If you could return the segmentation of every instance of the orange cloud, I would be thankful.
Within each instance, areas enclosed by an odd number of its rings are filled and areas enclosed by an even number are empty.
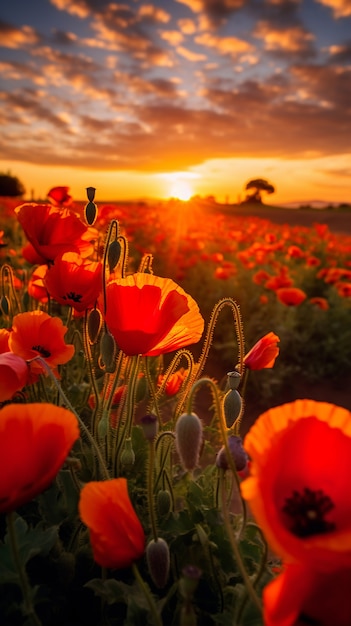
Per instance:
[[[326,6],[331,8],[333,12],[335,18],[347,17],[351,15],[351,5],[349,0],[316,0]]]
[[[197,53],[185,48],[185,47],[181,46],[177,47],[177,53],[188,60],[192,62],[203,61],[207,59],[206,55],[199,53]]]
[[[290,52],[297,52],[306,49],[315,38],[313,34],[307,31],[302,26],[296,26],[285,28],[274,29],[270,23],[266,22],[260,22],[257,26],[254,32],[255,36],[264,40],[266,49],[269,50],[282,50]]]

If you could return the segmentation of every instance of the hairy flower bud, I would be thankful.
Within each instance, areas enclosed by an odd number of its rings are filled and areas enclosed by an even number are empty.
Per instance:
[[[176,448],[180,458],[182,466],[188,471],[192,471],[197,466],[203,441],[203,431],[202,422],[198,416],[194,413],[189,414],[185,413],[178,418],[175,429],[175,436]]]
[[[241,437],[232,435],[228,438],[228,442],[229,450],[234,462],[237,471],[242,471],[246,467],[248,460],[248,456],[243,446]],[[223,446],[218,453],[216,459],[216,466],[224,470],[229,470],[229,464],[227,456],[225,447]]]
[[[145,438],[149,441],[153,441],[158,433],[158,429],[159,425],[157,416],[153,414],[146,414],[141,418],[140,423]]]
[[[169,491],[164,489],[162,489],[158,491],[156,499],[156,504],[157,512],[159,516],[166,516],[170,512],[172,504],[172,501],[171,496]]]
[[[85,219],[88,225],[91,226],[93,225],[96,219],[97,215],[97,207],[95,203],[93,202],[88,202],[85,207],[84,212]]]
[[[146,550],[146,555],[147,563],[150,575],[156,587],[161,589],[166,585],[168,578],[170,566],[170,554],[168,545],[164,539],[159,538],[156,540],[151,540],[148,544]]]
[[[91,309],[88,315],[88,320],[87,324],[88,326],[88,330],[89,342],[92,344],[96,343],[101,329],[102,323],[102,316],[100,310],[96,308]]]
[[[231,428],[236,420],[240,414],[242,406],[242,399],[239,393],[236,389],[230,389],[225,395],[223,404],[224,412],[227,428]]]
[[[135,462],[135,454],[132,446],[132,442],[130,438],[125,439],[125,446],[123,451],[122,451],[120,460],[122,465],[125,469],[131,469],[133,466]]]
[[[111,272],[113,272],[119,261],[121,252],[121,246],[120,244],[116,239],[109,244],[107,255],[107,259],[110,273]]]
[[[115,367],[116,345],[114,338],[110,332],[106,331],[103,335],[101,339],[100,349],[101,353],[102,360],[105,366],[106,371],[113,374]]]
[[[87,197],[90,202],[92,202],[94,201],[96,188],[92,187],[88,187],[87,189],[86,187]]]

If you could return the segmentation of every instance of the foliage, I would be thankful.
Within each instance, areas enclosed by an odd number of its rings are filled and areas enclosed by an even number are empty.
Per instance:
[[[245,187],[246,190],[253,190],[253,192],[247,195],[245,202],[250,203],[256,202],[257,203],[262,203],[261,193],[262,191],[268,194],[271,194],[275,192],[274,186],[264,179],[253,179],[248,181]]]
[[[25,189],[23,185],[19,179],[15,176],[11,175],[10,172],[6,173],[0,172],[0,197],[19,197],[25,195]]]

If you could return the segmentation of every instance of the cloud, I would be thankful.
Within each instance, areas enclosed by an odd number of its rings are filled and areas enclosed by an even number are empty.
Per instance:
[[[179,55],[187,59],[188,61],[193,62],[204,61],[207,59],[206,55],[200,53],[194,52],[182,46],[178,46],[176,50]]]
[[[250,52],[254,50],[254,46],[247,41],[234,37],[221,37],[215,36],[209,33],[204,33],[195,37],[195,42],[209,48],[214,48],[220,55],[227,55],[236,56],[240,54]]]
[[[255,37],[263,39],[266,50],[290,53],[297,53],[305,55],[314,53],[314,48],[312,44],[315,40],[315,36],[310,32],[301,26],[297,26],[274,28],[271,23],[263,21],[258,23],[253,33]]]
[[[332,9],[333,15],[336,19],[344,17],[347,17],[351,15],[351,7],[350,0],[315,0],[320,3]]]
[[[19,28],[0,20],[0,32],[1,46],[7,48],[19,49],[40,43],[42,38],[32,26],[25,25]]]
[[[230,15],[230,14],[244,6],[245,0],[176,0],[176,1],[186,5],[193,13],[204,13],[214,25],[218,25],[227,19]]]

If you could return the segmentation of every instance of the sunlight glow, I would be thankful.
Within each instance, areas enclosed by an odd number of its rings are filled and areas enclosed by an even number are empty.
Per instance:
[[[176,198],[180,200],[186,201],[190,199],[193,194],[193,190],[189,181],[183,179],[179,179],[174,181],[171,185],[169,192],[170,197]]]

